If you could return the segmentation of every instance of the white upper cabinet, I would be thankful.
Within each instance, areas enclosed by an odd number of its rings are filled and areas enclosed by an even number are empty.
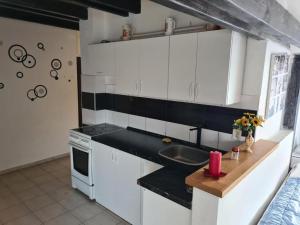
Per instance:
[[[244,66],[246,47],[246,37],[239,33],[228,30],[217,30],[204,32],[184,34],[143,39],[91,45],[88,48],[88,62],[84,69],[84,73],[92,75],[101,75],[114,77],[115,93],[119,94],[171,100],[204,104],[219,105],[228,105],[236,103],[240,101],[244,71]]]
[[[139,93],[140,80],[139,79],[139,52],[140,40],[135,40],[131,41],[115,42],[116,60],[116,65],[115,88],[115,92],[119,94],[130,95],[138,95]]]
[[[246,38],[239,33],[227,30],[220,30],[216,31],[211,31],[198,33],[198,45],[196,78],[195,97],[195,102],[204,104],[227,105],[239,102],[241,97],[242,84],[244,69],[244,65],[246,46]]]
[[[157,38],[152,38],[140,40],[140,78],[139,95],[145,97],[150,97],[154,98],[167,99],[168,71],[169,49],[169,37],[159,37]]]
[[[115,43],[102,43],[100,44],[88,45],[87,66],[83,70],[84,75],[85,74],[91,75],[95,75],[114,76],[115,74],[115,48],[114,50]]]
[[[196,66],[197,44],[197,33],[189,33],[191,34],[186,34],[170,36],[170,51],[169,72],[169,76],[168,97],[170,100],[189,101],[194,101],[194,90]]]

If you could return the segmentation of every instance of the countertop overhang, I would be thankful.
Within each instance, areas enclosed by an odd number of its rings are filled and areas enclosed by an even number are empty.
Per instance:
[[[186,184],[192,187],[197,188],[204,191],[221,198],[225,196],[228,193],[245,177],[252,171],[264,160],[278,147],[278,143],[276,142],[264,140],[259,140],[252,145],[253,153],[244,152],[240,152],[239,160],[230,160],[231,152],[229,152],[222,157],[222,170],[227,175],[218,179],[213,178],[204,176],[204,169],[209,167],[208,165],[204,167],[190,175],[186,177]]]

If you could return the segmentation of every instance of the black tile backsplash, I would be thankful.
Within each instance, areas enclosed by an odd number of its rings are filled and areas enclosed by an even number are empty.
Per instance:
[[[82,92],[82,108],[93,110],[95,110],[95,95],[94,93]]]
[[[100,93],[96,95],[96,110],[101,110],[105,109],[140,116],[176,123],[192,126],[197,126],[201,125],[208,129],[227,133],[231,133],[233,120],[243,115],[244,112],[257,113],[257,111],[224,107],[178,102],[174,101],[153,99],[149,98],[135,97],[123,95]],[[87,108],[84,106],[90,106],[92,97],[86,93],[82,94],[86,97],[82,97],[83,101],[83,108]],[[84,102],[85,99],[88,102]]]

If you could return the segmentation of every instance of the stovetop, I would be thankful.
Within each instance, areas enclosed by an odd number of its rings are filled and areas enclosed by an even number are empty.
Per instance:
[[[90,137],[94,137],[100,135],[109,133],[114,132],[123,129],[125,129],[111,124],[104,123],[102,124],[95,125],[80,127],[81,128],[72,129],[72,131],[78,132],[85,135]]]

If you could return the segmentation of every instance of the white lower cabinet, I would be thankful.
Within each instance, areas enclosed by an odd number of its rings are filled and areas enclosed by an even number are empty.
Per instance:
[[[146,189],[143,189],[143,213],[142,224],[145,225],[191,225],[191,210],[188,209],[176,203]]]
[[[141,159],[135,156],[110,147],[96,142],[94,142],[93,160],[94,170],[93,168],[94,173],[95,197],[96,201],[121,217],[125,220],[134,225],[141,225],[141,189],[136,180],[141,177]]]

